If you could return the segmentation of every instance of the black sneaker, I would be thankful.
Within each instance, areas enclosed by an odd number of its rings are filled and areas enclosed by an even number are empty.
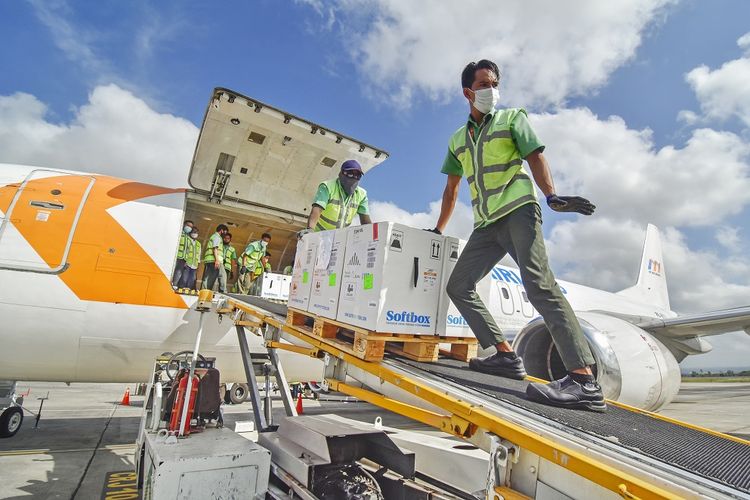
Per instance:
[[[524,379],[526,375],[522,359],[516,356],[512,357],[504,356],[498,353],[485,358],[472,358],[469,362],[469,367],[473,370],[484,373],[520,380]]]
[[[568,375],[560,380],[553,381],[547,384],[539,383],[529,383],[526,393],[529,399],[538,402],[549,405],[567,408],[585,409],[597,412],[606,412],[606,405],[600,385],[594,381],[581,384]]]

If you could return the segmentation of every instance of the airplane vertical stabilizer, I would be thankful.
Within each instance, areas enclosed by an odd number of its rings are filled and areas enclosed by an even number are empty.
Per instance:
[[[647,228],[638,278],[636,285],[618,292],[619,295],[636,300],[649,303],[670,311],[670,306],[659,229],[650,223]]]

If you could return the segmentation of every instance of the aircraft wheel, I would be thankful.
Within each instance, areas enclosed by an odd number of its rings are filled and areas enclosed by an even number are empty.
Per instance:
[[[8,438],[14,436],[21,427],[23,420],[23,412],[21,408],[16,406],[12,406],[7,408],[0,416],[0,438]]]
[[[247,398],[249,394],[249,388],[247,384],[241,383],[234,383],[229,393],[230,400],[234,404],[240,404],[244,402]]]

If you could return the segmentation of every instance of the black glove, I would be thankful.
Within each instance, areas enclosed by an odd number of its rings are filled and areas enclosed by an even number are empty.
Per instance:
[[[586,215],[592,215],[594,212],[596,207],[587,199],[577,196],[559,196],[552,194],[546,197],[548,206],[553,210],[559,212],[574,212]]]
[[[425,231],[434,233],[440,235],[442,235],[442,233],[439,229],[435,228],[431,229],[422,229]]]
[[[309,233],[313,232],[313,230],[309,228],[305,228],[297,232],[297,239],[300,240],[304,237],[303,236]]]

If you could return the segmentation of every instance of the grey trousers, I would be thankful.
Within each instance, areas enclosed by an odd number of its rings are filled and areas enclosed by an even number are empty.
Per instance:
[[[202,288],[212,290],[218,277],[218,291],[222,293],[227,293],[227,278],[225,269],[223,265],[216,269],[213,262],[209,263],[206,263],[204,269],[204,275]]]
[[[476,283],[486,276],[505,255],[509,254],[518,265],[525,290],[530,302],[544,319],[563,362],[568,371],[589,366],[595,363],[579,323],[550,270],[541,225],[541,210],[538,204],[532,203],[522,206],[492,224],[474,231],[459,258],[447,284],[447,293],[483,347],[487,348],[505,341],[505,337],[475,290]]]

